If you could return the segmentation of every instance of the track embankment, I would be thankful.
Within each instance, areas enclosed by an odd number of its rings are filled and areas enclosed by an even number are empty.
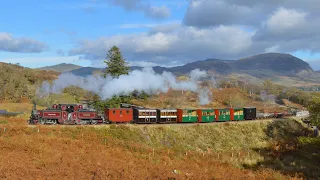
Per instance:
[[[78,178],[83,179],[193,179],[290,179],[290,177],[270,169],[261,169],[254,171],[249,168],[267,160],[263,150],[270,148],[275,140],[292,139],[302,134],[304,127],[300,123],[292,119],[272,119],[249,121],[232,122],[181,124],[166,124],[144,125],[130,124],[88,125],[84,126],[78,125],[38,125],[34,126],[23,124],[17,119],[10,119],[7,124],[0,124],[0,179],[16,179],[20,177],[27,179],[43,179],[48,176],[54,179]]]
[[[220,125],[233,123],[238,124],[254,123],[265,122],[280,121],[289,120],[293,120],[295,119],[287,118],[279,118],[275,119],[269,118],[271,119],[262,119],[252,120],[232,121],[219,122],[205,123],[160,123],[146,124],[142,124],[122,123],[115,123],[109,124],[89,125],[62,125],[58,124],[50,125],[26,125],[29,127],[38,127],[40,126],[45,127],[43,126],[50,127],[58,127],[56,126],[63,127],[91,127],[100,128],[107,127],[111,125],[122,126],[141,126],[145,127],[152,126],[158,127],[165,126],[203,126]]]

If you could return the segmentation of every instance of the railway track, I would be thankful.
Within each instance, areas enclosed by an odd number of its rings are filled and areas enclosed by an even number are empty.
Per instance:
[[[29,127],[40,127],[38,126],[47,127],[71,127],[75,128],[80,127],[91,127],[100,128],[107,127],[112,125],[121,126],[146,126],[144,127],[151,126],[155,127],[160,126],[158,127],[165,126],[205,126],[222,124],[231,123],[244,123],[261,122],[280,121],[286,120],[293,119],[292,117],[288,117],[284,118],[270,118],[264,119],[248,120],[234,121],[230,121],[206,123],[164,123],[146,124],[142,124],[122,123],[105,124],[95,125],[67,125],[63,124],[63,125],[58,124],[50,125],[39,125],[41,124],[35,125],[26,125]]]

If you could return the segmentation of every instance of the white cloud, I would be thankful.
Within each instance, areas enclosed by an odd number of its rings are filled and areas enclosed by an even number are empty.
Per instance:
[[[271,32],[276,33],[285,33],[288,31],[296,29],[300,29],[307,25],[308,22],[306,20],[307,13],[303,12],[299,12],[295,10],[292,10],[284,8],[280,8],[268,19],[266,23],[267,27]]]
[[[5,32],[0,32],[0,51],[12,52],[27,53],[38,53],[44,51],[46,48],[47,50],[47,45],[39,41],[29,38],[20,38],[14,37],[10,34]]]
[[[320,35],[317,30],[320,29],[320,11],[316,8],[320,6],[320,0],[289,0],[285,1],[273,0],[266,1],[248,0],[190,0],[190,2],[182,23],[176,22],[172,22],[164,24],[127,24],[122,26],[122,28],[149,28],[149,32],[109,36],[105,36],[95,39],[85,39],[78,41],[76,46],[68,52],[72,55],[76,55],[80,56],[84,59],[89,59],[95,62],[102,61],[105,57],[106,51],[113,45],[119,46],[125,57],[129,62],[135,64],[147,62],[153,64],[170,66],[198,60],[210,58],[233,59],[242,58],[246,56],[266,52],[274,52],[291,53],[302,50],[314,53],[320,52]],[[135,10],[142,1],[136,0],[130,1],[118,0],[118,5],[130,10]]]
[[[142,0],[102,0],[102,2],[104,1],[108,2],[113,5],[121,7],[129,11],[135,11],[144,13],[145,16],[156,19],[164,19],[169,17],[171,13],[170,14],[170,9],[166,6],[156,6],[144,3],[143,2]]]
[[[126,58],[130,61],[147,61],[159,64],[166,64],[178,59],[185,60],[193,60],[197,58],[201,59],[211,57],[229,57],[242,55],[249,51],[252,44],[251,38],[254,34],[250,32],[247,32],[238,27],[221,26],[216,28],[202,29],[191,27],[180,26],[179,28],[167,33],[163,32],[151,33],[145,33],[104,37],[92,40],[84,40],[79,42],[77,47],[70,50],[70,54],[84,56],[85,59],[103,60],[106,52],[111,46],[116,45],[120,47]]]

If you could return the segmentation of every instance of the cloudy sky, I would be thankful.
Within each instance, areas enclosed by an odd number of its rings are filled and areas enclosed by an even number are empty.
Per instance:
[[[320,70],[320,35],[319,31],[320,21],[320,0],[269,0],[265,1],[251,0],[101,0],[31,0],[27,1],[15,0],[4,0],[0,7],[0,62],[19,63],[28,67],[38,67],[66,62],[86,66],[101,66],[109,48],[114,45],[119,46],[127,60],[133,65],[151,66],[155,65],[172,66],[209,58],[236,59],[267,52],[274,52],[289,53],[310,63],[315,70]]]

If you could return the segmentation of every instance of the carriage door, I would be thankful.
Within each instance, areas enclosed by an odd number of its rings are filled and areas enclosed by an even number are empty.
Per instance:
[[[150,116],[151,112],[150,111],[146,111],[145,114],[146,122],[150,122]]]
[[[165,114],[167,122],[171,122],[171,112],[165,111]]]

